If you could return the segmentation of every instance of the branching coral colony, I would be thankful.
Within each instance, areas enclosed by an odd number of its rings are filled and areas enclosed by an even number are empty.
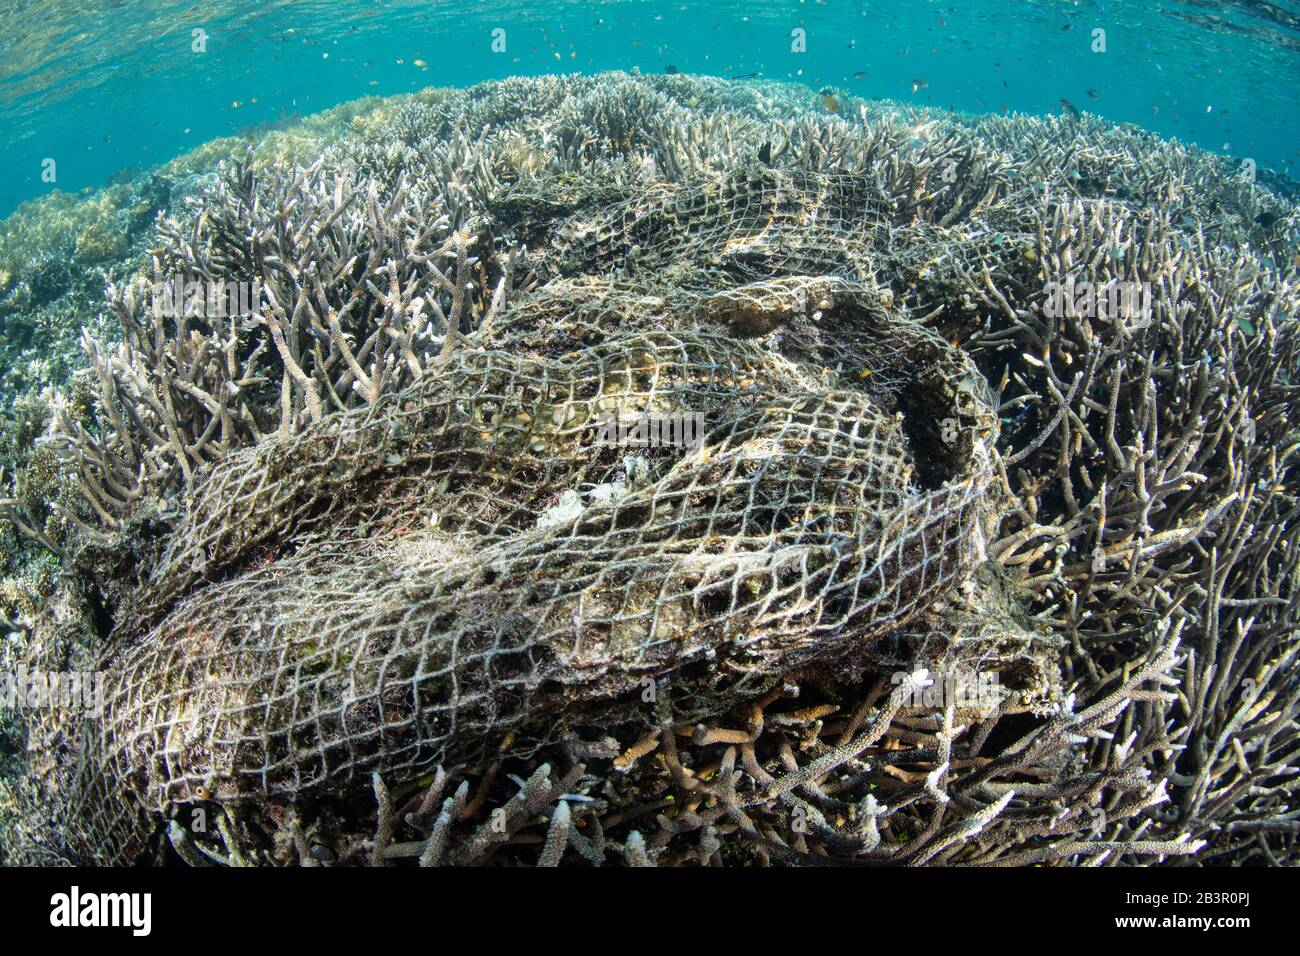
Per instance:
[[[804,89],[689,78],[616,76],[514,80],[411,98],[365,135],[344,136],[309,168],[235,162],[203,199],[159,224],[151,276],[108,292],[122,344],[86,343],[95,415],[60,412],[50,437],[80,495],[39,509],[10,496],[9,517],[61,555],[67,572],[52,603],[21,625],[32,667],[95,666],[107,675],[104,716],[32,713],[21,859],[119,861],[175,854],[194,864],[775,863],[1090,865],[1296,861],[1297,651],[1297,211],[1287,187],[1247,183],[1224,161],[1087,117],[966,119],[866,104],[831,115]],[[146,284],[172,280],[262,283],[263,303],[248,315],[163,317],[150,309]],[[593,441],[608,415],[681,414],[704,423],[698,447],[626,448]],[[1144,315],[1046,304],[1064,284],[1142,284]],[[955,694],[952,673],[975,675],[980,694]]]

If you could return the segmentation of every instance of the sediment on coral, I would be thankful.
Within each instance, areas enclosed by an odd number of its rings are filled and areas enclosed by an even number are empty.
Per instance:
[[[3,499],[12,521],[63,555],[68,572],[23,643],[31,662],[92,658],[108,678],[101,720],[43,714],[30,722],[24,854],[108,861],[175,855],[190,863],[1099,864],[1295,861],[1297,477],[1297,213],[1291,193],[1244,181],[1222,160],[1088,117],[969,119],[864,102],[828,115],[811,93],[783,85],[618,75],[517,79],[422,96],[373,112],[311,164],[232,161],[187,211],[159,221],[149,268],[108,293],[121,344],[85,337],[94,416],[61,400],[49,445],[71,489],[42,524],[19,494]],[[168,279],[261,283],[266,297],[251,315],[166,317],[151,309],[146,288]],[[690,414],[705,422],[700,447],[607,448],[596,439],[604,417]],[[1150,309],[1139,317],[1054,307],[1051,286],[1146,284]],[[992,676],[995,690],[973,701],[950,692],[953,673]],[[190,827],[195,807],[220,822],[215,831]]]

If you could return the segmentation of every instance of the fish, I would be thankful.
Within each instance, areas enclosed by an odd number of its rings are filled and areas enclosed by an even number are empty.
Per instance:
[[[928,83],[922,78],[914,78],[912,82],[912,92],[915,93],[920,89],[928,88]]]
[[[758,152],[758,158],[764,165],[771,166],[772,162],[772,147],[770,141],[764,143],[760,148]]]
[[[852,78],[856,80],[861,80],[866,78],[866,72],[860,70],[852,74]]]
[[[1089,88],[1086,92],[1087,96],[1092,99],[1096,99],[1100,97],[1099,96],[1095,89]]]
[[[831,92],[823,92],[822,97],[822,103],[829,112],[834,113],[839,113],[841,108],[838,100]]]
[[[1068,99],[1063,98],[1059,101],[1063,111],[1070,116],[1077,118],[1081,115],[1079,111]]]
[[[678,73],[678,68],[674,65],[669,64],[665,68],[665,73],[670,75],[674,75]]]
[[[731,80],[739,80],[755,78],[761,76],[761,72],[752,72],[736,75],[730,77]]]

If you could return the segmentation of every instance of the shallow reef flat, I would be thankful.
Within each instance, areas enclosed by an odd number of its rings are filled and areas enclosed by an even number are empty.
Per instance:
[[[1297,540],[1299,225],[1294,182],[1088,115],[967,117],[773,83],[625,74],[523,78],[358,102],[283,127],[215,143],[126,184],[24,206],[0,243],[0,320],[34,322],[63,302],[34,352],[58,357],[23,381],[4,445],[6,667],[102,675],[98,709],[34,708],[6,729],[0,853],[13,861],[288,865],[679,864],[1053,865],[1295,863],[1300,544]],[[247,310],[158,308],[159,289],[254,288]],[[55,244],[68,277],[50,287],[37,247]]]

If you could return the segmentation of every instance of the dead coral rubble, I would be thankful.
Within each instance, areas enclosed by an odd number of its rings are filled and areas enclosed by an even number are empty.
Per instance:
[[[109,292],[125,340],[113,351],[86,340],[98,403],[94,425],[63,414],[56,443],[83,493],[55,547],[73,574],[28,638],[32,660],[91,653],[109,675],[108,710],[100,723],[50,714],[29,726],[30,853],[112,861],[171,850],[190,863],[414,864],[1126,864],[1146,862],[1296,862],[1297,450],[1296,207],[1212,157],[1089,118],[968,120],[871,104],[829,115],[798,88],[689,78],[612,76],[508,81],[407,101],[384,130],[338,142],[316,164],[259,174],[239,163],[183,218],[161,221],[151,277],[263,282],[264,306],[248,317],[156,317],[136,284]],[[707,431],[700,450],[593,448],[594,423],[605,412],[703,412]],[[1050,288],[1145,284],[1150,310],[1138,316],[1050,308]],[[958,671],[996,679],[974,702],[932,688]]]

